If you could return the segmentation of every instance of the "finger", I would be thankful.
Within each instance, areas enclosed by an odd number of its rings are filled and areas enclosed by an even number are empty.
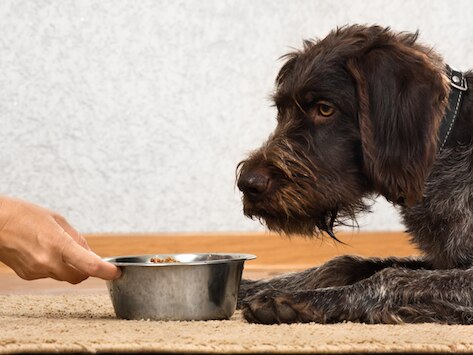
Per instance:
[[[84,237],[74,228],[69,224],[65,218],[60,215],[54,214],[53,217],[56,222],[62,227],[64,231],[72,237],[76,242],[77,243],[88,250],[92,250],[91,249],[88,244]]]
[[[81,247],[71,239],[69,240],[63,249],[62,253],[62,257],[64,261],[72,266],[82,273],[90,276],[97,277],[107,280],[112,280],[117,278],[122,274],[119,268],[112,264],[104,261],[95,254]]]
[[[10,266],[22,279],[28,280],[32,280],[51,277],[59,281],[65,281],[76,284],[89,277],[70,266],[64,263],[56,253],[55,257],[49,256],[46,261],[45,256],[37,252],[37,253],[26,259],[20,256],[17,260],[17,262]],[[9,259],[5,261],[9,264],[11,264]]]
[[[90,276],[84,274],[80,272],[74,268],[66,264],[61,264],[51,271],[49,277],[50,277],[59,281],[64,281],[68,282],[72,284],[77,284],[83,281]]]

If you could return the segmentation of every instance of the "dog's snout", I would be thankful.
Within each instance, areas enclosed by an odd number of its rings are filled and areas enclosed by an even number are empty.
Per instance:
[[[238,180],[238,188],[247,196],[254,199],[261,198],[266,194],[269,189],[271,184],[271,180],[269,172],[259,169],[257,170],[249,171],[242,173]]]

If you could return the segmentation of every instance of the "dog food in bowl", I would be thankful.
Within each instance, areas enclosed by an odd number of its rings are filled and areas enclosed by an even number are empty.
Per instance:
[[[149,259],[151,260],[148,260],[152,263],[178,263],[179,261],[172,257],[169,256],[165,258],[153,257]]]

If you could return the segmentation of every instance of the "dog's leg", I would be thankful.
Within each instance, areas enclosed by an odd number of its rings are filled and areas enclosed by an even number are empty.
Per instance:
[[[243,305],[243,314],[248,321],[268,324],[277,323],[310,322],[329,323],[345,321],[357,321],[369,323],[432,322],[455,324],[473,324],[473,269],[429,270],[411,270],[396,267],[382,270],[370,277],[350,285],[308,290],[284,290],[266,289],[244,300]]]
[[[282,275],[268,280],[242,280],[238,296],[237,308],[241,308],[243,300],[265,289],[278,290],[313,290],[318,288],[349,285],[369,277],[381,270],[390,267],[398,267],[412,269],[430,268],[422,259],[417,257],[407,258],[388,258],[384,259],[376,258],[363,258],[358,256],[348,255],[344,255],[333,259],[322,265],[304,271]]]

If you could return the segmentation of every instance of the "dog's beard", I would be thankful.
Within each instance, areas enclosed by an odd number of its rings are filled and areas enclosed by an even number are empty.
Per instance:
[[[256,152],[246,161],[242,161],[237,168],[237,180],[245,169],[250,169],[258,162],[269,170],[274,185],[271,191],[259,198],[250,198],[243,195],[244,214],[250,218],[260,220],[269,230],[288,235],[301,235],[311,237],[318,236],[325,233],[338,242],[333,229],[338,226],[346,226],[357,227],[356,215],[361,212],[369,211],[369,206],[365,204],[362,195],[354,195],[352,188],[348,189],[341,186],[334,186],[333,181],[339,180],[328,172],[322,171],[315,163],[308,152],[304,149],[304,145],[297,144],[287,139],[278,138],[272,141]],[[306,144],[310,146],[309,139]]]
[[[335,235],[334,229],[339,226],[358,227],[356,216],[362,212],[367,212],[371,209],[364,198],[352,196],[351,200],[344,196],[338,196],[319,186],[322,181],[317,182],[312,179],[299,176],[289,180],[280,177],[280,185],[273,194],[261,200],[253,201],[245,196],[243,198],[244,214],[253,219],[257,219],[270,230],[284,235],[298,235],[310,237],[317,237],[326,234],[335,240],[339,241]],[[342,189],[337,189],[332,186],[336,192]],[[327,191],[326,193],[320,191]]]
[[[283,207],[276,204],[266,203],[264,208],[260,203],[256,206],[252,203],[244,200],[244,214],[253,219],[257,219],[270,230],[285,235],[298,235],[310,237],[318,237],[325,233],[333,239],[340,242],[335,235],[335,228],[341,226],[358,227],[356,217],[359,213],[369,211],[370,207],[365,201],[361,199],[349,204],[334,204],[333,208],[328,208],[321,210],[311,208],[302,213],[299,209],[293,209],[286,203]]]

